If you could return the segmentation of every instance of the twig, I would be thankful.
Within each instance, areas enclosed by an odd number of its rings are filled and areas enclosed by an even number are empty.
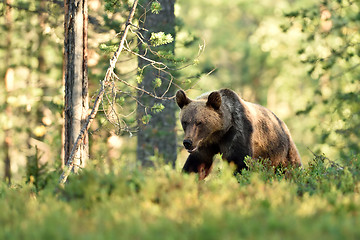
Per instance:
[[[95,100],[94,105],[90,114],[87,119],[78,136],[73,146],[68,160],[63,172],[60,177],[59,184],[64,184],[66,181],[74,165],[73,159],[78,148],[86,133],[90,127],[91,123],[95,117],[98,111],[99,107],[104,95],[106,86],[107,86],[112,76],[115,65],[124,47],[125,40],[131,26],[132,19],[133,19],[138,2],[138,0],[135,0],[132,7],[128,17],[122,37],[120,41],[119,46],[110,61],[110,65],[107,70],[103,81],[101,81],[101,86],[97,96]]]
[[[133,85],[124,80],[120,79],[116,74],[113,74],[113,76],[115,79],[128,86],[144,93],[156,99],[165,100],[170,100],[174,98],[175,98],[175,96],[167,97],[160,97],[153,94],[143,89]]]

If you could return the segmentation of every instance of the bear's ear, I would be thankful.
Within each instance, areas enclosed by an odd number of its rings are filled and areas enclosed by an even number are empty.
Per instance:
[[[186,95],[184,91],[182,90],[178,90],[176,94],[176,101],[178,105],[181,109],[186,105],[190,103],[191,101]]]
[[[218,110],[220,108],[221,104],[221,97],[219,92],[212,92],[208,97],[208,99],[206,105],[209,107],[211,107],[215,109],[216,110]]]

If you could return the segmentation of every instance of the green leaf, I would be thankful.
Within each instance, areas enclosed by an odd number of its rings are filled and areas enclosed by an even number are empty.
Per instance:
[[[138,84],[142,83],[143,79],[143,75],[137,75],[136,80]]]
[[[107,45],[103,43],[99,45],[100,50],[101,50],[108,53],[110,52],[114,52],[116,51],[118,46],[116,45]]]
[[[157,103],[155,103],[151,109],[152,112],[157,113],[161,112],[165,107],[164,106],[164,105]]]
[[[151,119],[152,116],[150,115],[144,115],[142,118],[142,123],[144,124],[148,124]]]
[[[120,97],[119,100],[119,105],[121,105],[122,106],[125,102],[125,98],[124,97]]]
[[[159,57],[160,57],[167,60],[175,61],[175,56],[172,51],[158,51],[158,53]]]
[[[160,78],[155,78],[153,82],[154,87],[157,88],[161,86],[162,82]]]
[[[150,41],[153,46],[158,46],[167,44],[173,42],[174,39],[173,38],[171,34],[166,34],[163,32],[159,32],[155,33],[151,33]]]
[[[153,2],[152,3],[151,8],[151,12],[154,14],[159,14],[159,13],[162,9],[161,4],[159,2],[155,1]]]

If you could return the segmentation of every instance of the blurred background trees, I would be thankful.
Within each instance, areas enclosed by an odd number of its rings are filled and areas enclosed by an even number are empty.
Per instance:
[[[312,157],[312,151],[318,154],[324,153],[333,160],[342,161],[359,152],[359,94],[360,54],[359,45],[360,7],[358,1],[344,0],[321,1],[317,3],[309,0],[276,0],[270,1],[226,0],[220,1],[184,0],[176,3],[159,1],[165,12],[167,3],[174,4],[175,19],[161,25],[161,11],[154,15],[153,26],[144,24],[144,9],[149,9],[150,1],[141,1],[136,24],[144,29],[133,30],[128,39],[128,52],[122,55],[116,67],[116,74],[128,83],[161,96],[170,79],[147,67],[144,72],[142,60],[130,51],[143,55],[142,47],[136,39],[140,32],[146,40],[152,36],[147,34],[160,31],[171,34],[175,41],[154,49],[166,62],[177,86],[192,89],[188,92],[192,98],[204,92],[225,87],[234,88],[244,99],[266,105],[288,124],[305,163]],[[0,87],[0,118],[1,160],[1,177],[6,178],[11,173],[19,180],[25,173],[25,165],[36,156],[41,164],[48,162],[59,167],[62,148],[61,130],[63,123],[64,92],[63,83],[64,5],[62,1],[54,0],[31,1],[27,0],[13,1],[7,0],[0,3],[0,35],[0,57],[4,64],[0,65],[0,75],[3,83]],[[90,161],[102,168],[116,169],[118,162],[135,165],[136,149],[147,144],[149,138],[143,137],[144,143],[137,143],[136,138],[143,123],[149,123],[151,134],[160,134],[156,139],[163,137],[164,130],[157,130],[156,124],[169,125],[172,130],[176,120],[171,101],[149,102],[135,89],[118,81],[114,81],[114,88],[109,88],[97,118],[89,132],[89,149]],[[115,36],[120,33],[132,1],[88,0],[89,11],[88,52],[90,107],[108,64],[109,59],[119,39]],[[171,156],[163,158],[172,162],[181,147],[166,141],[171,147]],[[140,161],[162,152],[160,147],[145,157],[138,152]],[[193,60],[194,64],[180,71],[172,71]],[[148,117],[143,117],[144,109],[152,116],[154,126]],[[153,113],[165,106],[164,111],[170,110],[169,116],[166,112]],[[11,159],[11,171],[4,171],[9,166],[6,159]],[[169,89],[168,96],[174,94],[175,87]],[[177,161],[184,161],[181,151]],[[178,126],[177,135],[183,134]],[[152,77],[147,80],[147,71]],[[166,133],[175,133],[167,128]],[[145,29],[151,29],[149,33]]]
[[[12,14],[10,6],[11,2],[12,1],[8,0],[4,2],[6,4],[4,12],[4,17],[5,21],[4,24],[4,28],[7,32],[6,42],[4,61],[5,65],[4,86],[4,104],[3,108],[5,111],[5,115],[8,120],[12,117],[12,111],[11,107],[8,103],[8,97],[10,97],[10,92],[12,91],[14,83],[13,84],[14,78],[13,74],[14,72],[10,64],[11,62],[11,48],[12,38],[11,40],[12,32]],[[10,126],[6,126],[3,128],[4,132],[3,148],[4,154],[4,180],[10,183],[11,181],[11,169],[10,146],[12,139],[10,130]]]
[[[344,160],[350,160],[354,154],[359,153],[360,147],[359,143],[360,139],[360,29],[360,1],[339,0],[337,1],[322,1],[321,4],[311,5],[306,8],[292,11],[287,14],[290,23],[284,29],[292,28],[297,25],[301,25],[301,30],[306,34],[303,41],[299,43],[297,56],[306,67],[307,77],[313,84],[311,99],[308,100],[307,107],[297,113],[306,116],[311,116],[314,120],[310,126],[316,138],[317,148],[314,150],[319,150],[332,157],[339,157]]]
[[[30,156],[36,155],[35,145],[39,150],[42,164],[56,156],[60,156],[63,97],[62,76],[62,64],[63,22],[58,20],[63,14],[61,6],[57,2],[43,1],[2,1],[0,5],[1,12],[0,23],[0,33],[2,37],[0,41],[0,58],[4,64],[0,65],[0,80],[6,79],[7,85],[1,85],[1,100],[0,126],[2,130],[0,134],[1,141],[7,142],[8,150],[3,146],[0,152],[1,159],[4,159],[8,151],[11,162],[11,171],[14,177],[24,176],[25,168]],[[11,28],[7,28],[6,19],[7,12],[11,12]]]
[[[176,89],[173,84],[175,81],[173,73],[175,68],[174,59],[175,44],[174,40],[175,36],[175,29],[174,0],[161,0],[157,2],[149,0],[143,1],[144,7],[140,12],[141,17],[139,26],[142,28],[138,37],[139,51],[138,63],[139,73],[138,82],[139,88],[152,92],[156,95],[164,97],[173,97]],[[177,108],[173,99],[164,100],[155,98],[146,94],[142,91],[138,91],[138,100],[141,104],[137,105],[137,123],[138,127],[137,142],[137,158],[143,166],[153,166],[152,158],[156,155],[157,157],[162,158],[164,162],[175,166],[177,154],[176,125],[176,118],[175,113]],[[154,42],[154,34],[164,35],[164,40],[169,39],[167,44],[159,46],[158,42]],[[149,62],[147,59],[163,62],[165,66],[159,66],[159,64]]]

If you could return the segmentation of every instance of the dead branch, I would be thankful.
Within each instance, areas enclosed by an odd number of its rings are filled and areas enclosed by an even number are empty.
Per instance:
[[[64,184],[72,170],[74,165],[74,161],[73,160],[76,152],[80,144],[89,128],[98,111],[100,104],[102,101],[105,91],[105,89],[108,85],[110,81],[112,76],[115,75],[113,72],[117,61],[124,47],[125,40],[131,26],[132,19],[133,19],[138,2],[138,0],[135,0],[132,7],[128,17],[122,37],[120,41],[119,46],[110,61],[110,65],[107,70],[103,81],[101,81],[101,86],[97,96],[95,100],[94,105],[90,114],[87,119],[78,136],[73,146],[68,160],[63,172],[60,177],[59,184]]]
[[[115,74],[113,74],[113,76],[115,79],[128,86],[144,93],[156,99],[165,100],[169,100],[174,98],[176,96],[166,97],[159,97],[143,89],[136,86],[134,86],[126,81],[121,79]]]

